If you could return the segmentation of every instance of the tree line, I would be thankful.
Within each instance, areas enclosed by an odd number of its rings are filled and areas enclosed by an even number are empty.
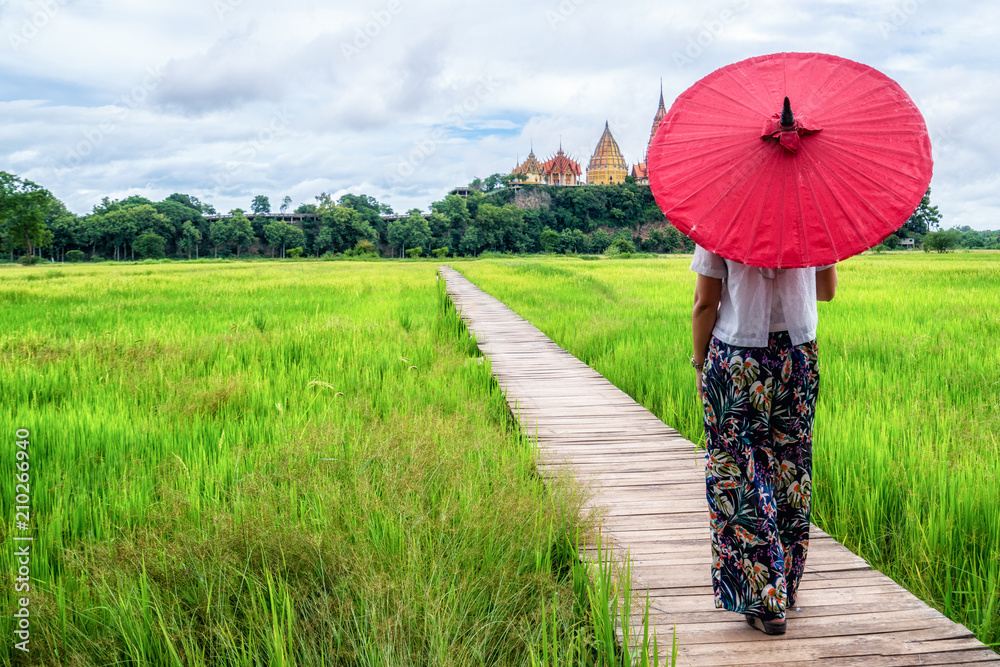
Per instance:
[[[576,187],[534,186],[509,187],[509,176],[498,174],[473,181],[467,189],[432,203],[429,215],[415,209],[396,216],[390,206],[369,196],[346,194],[335,201],[327,192],[291,211],[292,200],[285,196],[278,211],[299,214],[294,224],[271,215],[270,198],[259,194],[252,199],[248,212],[237,208],[220,217],[213,206],[191,195],[175,193],[158,202],[137,195],[120,200],[105,198],[87,215],[74,215],[45,188],[6,172],[0,172],[0,247],[7,258],[28,263],[43,258],[56,261],[219,258],[257,256],[273,257],[404,256],[476,256],[484,252],[517,253],[691,252],[695,244],[665,220],[648,187],[629,179],[621,185]],[[911,219],[883,245],[890,248],[906,237],[934,242],[934,234],[955,236],[964,247],[998,247],[998,233],[963,230],[936,231],[942,216],[930,203],[929,192]]]

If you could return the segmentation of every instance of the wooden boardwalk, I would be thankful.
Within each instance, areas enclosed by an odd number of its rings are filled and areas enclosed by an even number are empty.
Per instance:
[[[592,490],[591,504],[604,509],[603,532],[616,544],[616,552],[631,552],[634,586],[650,592],[652,620],[660,639],[669,644],[676,623],[680,665],[932,665],[1000,662],[999,656],[974,638],[971,632],[919,600],[813,525],[811,529],[810,547],[796,609],[788,613],[788,632],[782,637],[769,637],[747,626],[741,615],[715,608],[711,589],[709,532],[703,456],[696,453],[694,445],[596,372],[551,341],[542,332],[449,267],[439,268],[455,306],[492,365],[492,370],[523,430],[538,436],[541,472],[551,474],[567,469]]]

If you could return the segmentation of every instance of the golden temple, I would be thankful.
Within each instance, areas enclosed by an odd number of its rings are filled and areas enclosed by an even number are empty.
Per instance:
[[[606,121],[604,130],[590,159],[587,169],[586,180],[581,179],[582,171],[579,163],[563,153],[561,142],[557,153],[544,163],[538,161],[532,149],[527,159],[516,166],[511,173],[517,183],[569,186],[588,184],[596,184],[600,185],[624,183],[629,173],[628,165]],[[654,116],[649,139],[642,161],[633,165],[631,175],[638,184],[648,184],[648,177],[646,167],[646,154],[661,123],[667,112],[664,102],[661,82],[659,106]]]

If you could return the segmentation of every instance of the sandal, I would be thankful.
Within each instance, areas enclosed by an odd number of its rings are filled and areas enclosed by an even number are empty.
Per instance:
[[[746,613],[745,617],[748,625],[768,635],[781,635],[785,634],[786,626],[786,622],[776,623],[776,622],[764,620]]]

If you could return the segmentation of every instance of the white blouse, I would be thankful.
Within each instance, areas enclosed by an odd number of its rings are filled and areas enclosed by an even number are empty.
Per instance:
[[[800,345],[815,340],[818,321],[815,274],[832,266],[783,270],[761,269],[723,258],[697,245],[690,269],[702,275],[723,280],[723,285],[720,303],[713,335],[725,343],[738,347],[768,347],[768,332],[788,331],[793,345]]]

